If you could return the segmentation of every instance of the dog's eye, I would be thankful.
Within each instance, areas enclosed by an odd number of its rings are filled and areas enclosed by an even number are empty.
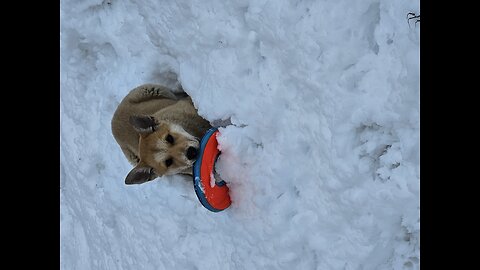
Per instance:
[[[168,167],[172,165],[173,164],[173,160],[174,159],[170,158],[166,160],[165,159],[165,163],[166,167]]]
[[[168,134],[165,139],[168,143],[173,144],[174,143],[174,139],[173,136],[172,136],[169,134]]]

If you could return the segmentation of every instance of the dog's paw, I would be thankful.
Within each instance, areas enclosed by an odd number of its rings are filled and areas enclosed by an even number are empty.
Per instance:
[[[166,98],[173,99],[177,99],[177,98],[173,92],[169,89],[163,86],[159,85],[151,84],[147,84],[146,86],[145,84],[144,95],[144,96],[148,96]]]

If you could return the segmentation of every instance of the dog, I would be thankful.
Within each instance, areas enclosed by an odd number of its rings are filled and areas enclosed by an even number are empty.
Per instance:
[[[165,86],[154,84],[145,84],[132,89],[118,106],[112,118],[111,125],[113,136],[127,159],[134,167],[126,176],[125,181],[127,185],[144,183],[165,175],[181,174],[192,175],[192,167],[197,157],[200,139],[211,126],[208,121],[199,116],[189,96],[183,92],[175,92]]]

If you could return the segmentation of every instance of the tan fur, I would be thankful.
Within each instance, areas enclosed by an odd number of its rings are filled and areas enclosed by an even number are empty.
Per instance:
[[[180,173],[191,174],[194,159],[188,159],[186,154],[189,147],[198,148],[200,139],[211,126],[208,122],[199,116],[190,98],[184,94],[175,93],[163,86],[152,84],[145,84],[134,89],[122,100],[114,114],[111,122],[113,135],[124,154],[131,164],[136,167],[126,176],[125,184],[138,184],[152,180],[159,176]],[[169,143],[166,139],[168,135],[172,136],[174,143]],[[172,164],[167,168],[166,159],[172,159]],[[155,123],[150,126],[144,123]]]

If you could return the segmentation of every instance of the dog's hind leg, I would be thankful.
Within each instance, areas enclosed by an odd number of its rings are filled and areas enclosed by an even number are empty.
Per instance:
[[[145,84],[140,86],[139,86],[134,89],[127,95],[125,99],[132,103],[138,103],[146,100],[158,98],[159,99],[168,99],[177,100],[182,97],[182,93],[177,94],[173,92],[168,88],[164,86],[155,84]]]

